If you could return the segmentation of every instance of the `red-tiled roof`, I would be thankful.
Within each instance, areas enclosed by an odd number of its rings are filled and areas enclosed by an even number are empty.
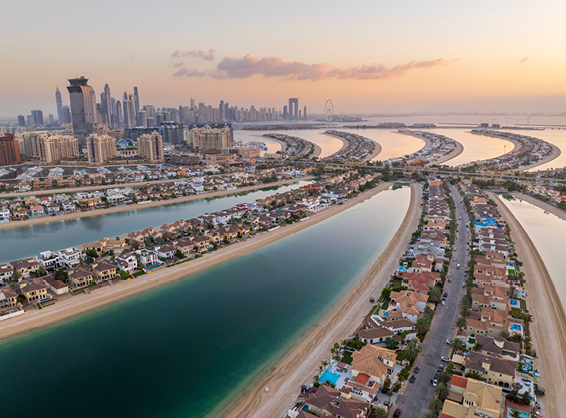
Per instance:
[[[363,385],[366,385],[370,378],[370,376],[364,373],[359,373],[354,380],[354,382],[359,383]]]
[[[467,378],[456,375],[452,375],[451,381],[450,384],[456,386],[463,388],[467,388]]]

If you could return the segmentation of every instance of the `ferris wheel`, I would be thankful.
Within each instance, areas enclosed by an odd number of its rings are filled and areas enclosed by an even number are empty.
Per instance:
[[[333,116],[334,114],[334,110],[332,101],[329,99],[328,99],[325,104],[324,112],[325,114],[325,120],[328,121],[332,121],[334,120]]]

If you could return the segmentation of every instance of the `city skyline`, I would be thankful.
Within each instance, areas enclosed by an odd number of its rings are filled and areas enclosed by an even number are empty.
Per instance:
[[[10,65],[4,68],[0,86],[3,96],[0,106],[0,117],[15,117],[32,109],[43,109],[45,114],[57,114],[52,98],[54,87],[64,87],[66,79],[81,74],[88,74],[96,92],[102,92],[106,82],[115,89],[137,85],[143,90],[142,100],[160,107],[186,103],[192,95],[202,102],[217,103],[222,100],[247,106],[272,107],[292,97],[301,97],[311,112],[322,112],[324,102],[330,97],[337,106],[337,111],[375,113],[451,111],[560,112],[566,108],[566,85],[562,76],[566,67],[559,17],[566,11],[566,5],[555,1],[538,2],[536,6],[526,1],[489,3],[484,1],[463,5],[441,2],[424,5],[414,2],[404,6],[363,2],[352,8],[333,2],[326,5],[291,2],[276,14],[255,7],[251,1],[236,5],[225,1],[221,5],[187,4],[171,1],[158,5],[176,10],[165,21],[155,20],[158,4],[148,3],[140,12],[133,31],[123,31],[123,19],[129,16],[128,2],[116,5],[104,2],[95,10],[62,0],[61,13],[41,3],[30,5],[9,4],[7,13],[14,16],[26,15],[26,26],[14,20],[6,23],[10,36],[0,48]],[[213,15],[217,26],[194,20],[189,28],[181,23],[188,12],[192,15]],[[64,10],[88,14],[87,22],[73,19]],[[105,29],[102,37],[91,37],[103,20]],[[47,48],[35,41],[40,30]],[[152,27],[152,32],[136,30],[143,27]]]

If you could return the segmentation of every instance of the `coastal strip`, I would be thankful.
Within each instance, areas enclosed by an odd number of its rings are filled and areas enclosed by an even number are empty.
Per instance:
[[[460,142],[456,141],[456,149],[446,156],[436,161],[435,164],[440,165],[445,163],[451,160],[456,158],[458,156],[464,151],[464,147],[463,146]]]
[[[176,182],[181,180],[176,178],[175,179],[157,180],[151,180],[139,182],[133,182],[114,184],[75,187],[51,189],[33,191],[19,192],[0,193],[0,199],[7,198],[17,198],[27,196],[38,196],[51,195],[63,193],[73,193],[108,189],[132,187],[150,185],[157,185]],[[2,180],[6,182],[6,179]]]
[[[367,313],[369,297],[377,295],[388,281],[392,272],[398,265],[399,257],[403,254],[418,223],[420,214],[419,206],[422,200],[422,191],[420,185],[411,184],[411,200],[406,215],[391,241],[381,255],[352,289],[334,308],[329,315],[304,338],[299,341],[291,351],[280,360],[275,368],[269,375],[261,377],[255,388],[248,393],[232,411],[215,411],[214,416],[223,415],[229,418],[270,417],[282,416],[293,402],[300,386],[310,380],[317,371],[320,359],[326,356],[334,343],[343,339],[350,338],[356,330],[363,315]],[[270,387],[269,393],[265,391],[264,387]]]
[[[537,162],[527,166],[520,169],[523,171],[530,170],[550,162],[556,159],[561,155],[561,151],[559,147],[553,144],[549,143],[552,149],[551,154]]]
[[[59,302],[47,309],[30,311],[25,314],[0,323],[0,339],[45,326],[137,294],[195,273],[239,256],[273,242],[331,217],[375,195],[391,186],[391,183],[383,183],[341,204],[323,210],[301,222],[285,226],[273,231],[263,233],[253,238],[237,244],[225,247],[197,259],[172,267],[157,270],[151,273],[138,277],[134,280],[119,281],[112,285],[95,290],[89,294],[81,294]]]
[[[280,186],[294,183],[305,180],[312,180],[314,176],[304,176],[306,177],[290,179],[271,183],[264,183],[256,185],[243,187],[231,190],[221,190],[213,192],[193,195],[172,199],[155,201],[142,204],[116,206],[104,209],[97,209],[89,211],[84,211],[74,212],[56,216],[48,216],[37,218],[32,218],[21,221],[4,222],[0,223],[0,230],[9,229],[53,222],[59,222],[89,217],[98,216],[128,211],[140,210],[155,207],[175,204],[198,200],[218,197],[245,192]]]
[[[523,227],[504,203],[493,193],[488,193],[489,197],[496,202],[500,213],[507,222],[511,230],[511,235],[523,264],[522,269],[526,275],[526,287],[534,320],[531,329],[534,336],[533,341],[540,366],[542,384],[546,390],[543,405],[547,417],[559,417],[566,408],[566,356],[566,314],[552,279],[539,253]],[[542,208],[543,202],[526,200]]]

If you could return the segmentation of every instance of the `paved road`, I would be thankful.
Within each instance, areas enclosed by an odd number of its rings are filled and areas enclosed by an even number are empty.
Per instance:
[[[448,356],[451,348],[446,343],[446,339],[453,339],[456,334],[455,322],[459,315],[459,307],[461,299],[465,295],[465,290],[462,286],[466,279],[466,266],[469,259],[467,255],[467,242],[471,240],[467,226],[469,221],[465,207],[461,200],[460,195],[454,186],[450,186],[451,192],[456,208],[456,214],[458,227],[453,258],[456,257],[456,261],[451,261],[447,277],[451,282],[446,281],[444,292],[449,293],[444,306],[438,305],[431,328],[422,346],[422,351],[415,365],[420,367],[420,372],[415,374],[416,380],[414,384],[408,383],[403,394],[398,397],[396,407],[402,409],[401,418],[421,418],[428,413],[428,406],[434,395],[434,389],[431,382],[440,365],[447,366],[446,362],[441,362],[441,356]],[[456,268],[458,263],[461,269]]]

